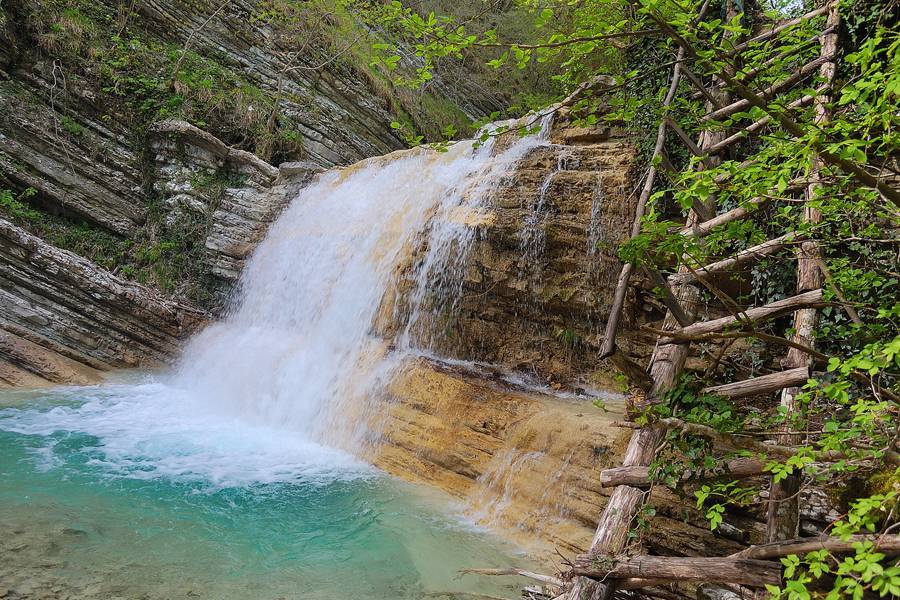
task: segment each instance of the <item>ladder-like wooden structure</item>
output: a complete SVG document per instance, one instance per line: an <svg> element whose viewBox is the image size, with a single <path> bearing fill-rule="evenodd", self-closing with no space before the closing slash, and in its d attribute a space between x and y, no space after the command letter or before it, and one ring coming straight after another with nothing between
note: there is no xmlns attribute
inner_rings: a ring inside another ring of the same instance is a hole
<svg viewBox="0 0 900 600"><path fill-rule="evenodd" d="M793 342L783 362L784 371L712 387L705 391L735 398L779 392L781 405L788 415L776 446L787 451L800 442L795 426L803 420L797 400L798 389L811 375L813 357L801 348L812 348L818 308L823 306L823 277L817 245L790 232L711 264L694 268L685 265L665 283L663 298L668 310L648 368L649 386L637 411L647 409L671 389L682 371L692 343L736 326L753 328L762 321L793 313ZM718 440L724 436L705 426L685 423L673 418L658 420L634 431L620 467L601 472L601 483L614 489L602 514L589 553L575 560L564 596L567 600L608 599L615 590L635 590L678 581L717 583L757 588L781 582L781 568L776 559L796 549L799 520L799 480L794 475L771 485L765 541L772 546L758 546L733 557L697 558L642 556L624 558L630 526L649 494L649 467L669 427L677 427ZM825 29L819 34L820 56L759 95L725 72L708 90L690 71L685 59L697 57L693 49L661 20L656 23L680 46L663 109L673 103L683 75L696 86L698 97L706 97L707 120L721 119L786 91L816 72L826 85L818 95L799 98L788 107L806 106L813 101L817 124L828 120L828 87L834 78L839 18L837 7L833 2L791 21L784 22L736 46L738 50L752 43L772 39L798 21L828 14ZM708 280L711 275L747 264L785 248L790 244L797 247L797 294L784 300L753 308L737 307L724 298L734 314L722 318L696 321L701 285L716 293ZM667 117L660 122L650 169L639 198L632 235L640 234L640 224L657 175L657 164L665 164L664 146L667 132L672 131L707 166L717 166L721 152L772 122L784 125L772 114L733 134L705 131L695 144ZM700 238L712 232L715 227L751 215L752 205L717 214L713 201L699 201L689 213L682 234ZM616 347L616 332L634 264L625 264L620 275L601 353L619 366L628 361ZM764 465L757 459L737 459L727 464L727 472L734 477L761 475ZM816 159L808 184L790 186L811 199L817 194L820 159ZM804 217L809 223L816 223L820 216L807 203ZM657 273L647 273L657 285L663 278ZM738 98L732 101L724 90L736 91ZM774 446L760 444L771 456ZM728 11L734 11L734 2L728 1Z"/></svg>

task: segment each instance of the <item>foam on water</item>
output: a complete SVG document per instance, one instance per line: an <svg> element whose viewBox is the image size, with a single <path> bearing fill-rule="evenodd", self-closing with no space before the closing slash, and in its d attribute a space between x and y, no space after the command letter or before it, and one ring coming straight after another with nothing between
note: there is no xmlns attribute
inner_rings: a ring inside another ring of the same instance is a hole
<svg viewBox="0 0 900 600"><path fill-rule="evenodd" d="M82 388L59 388L45 393L39 405L30 404L27 409L11 408L0 410L0 429L19 434L45 437L45 444L33 451L38 459L38 468L51 469L59 464L55 434L64 432L90 435L97 441L83 450L87 464L96 466L109 475L143 479L163 478L175 481L203 482L205 488L214 489L283 482L325 483L331 480L372 476L373 470L345 452L309 441L286 429L245 422L226 413L200 411L186 392L161 381L150 380L140 383L124 383Z"/></svg>

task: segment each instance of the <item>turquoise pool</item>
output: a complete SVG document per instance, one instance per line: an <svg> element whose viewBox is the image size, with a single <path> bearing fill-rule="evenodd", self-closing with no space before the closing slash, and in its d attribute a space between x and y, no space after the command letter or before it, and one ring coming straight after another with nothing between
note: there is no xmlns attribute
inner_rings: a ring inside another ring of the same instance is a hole
<svg viewBox="0 0 900 600"><path fill-rule="evenodd" d="M224 415L213 418L178 396L182 392L148 376L137 380L92 387L0 393L0 590L10 598L48 598L373 599L515 597L524 581L459 575L459 569L528 564L514 549L464 521L447 498L392 479L343 452L295 439L288 431L248 425Z"/></svg>

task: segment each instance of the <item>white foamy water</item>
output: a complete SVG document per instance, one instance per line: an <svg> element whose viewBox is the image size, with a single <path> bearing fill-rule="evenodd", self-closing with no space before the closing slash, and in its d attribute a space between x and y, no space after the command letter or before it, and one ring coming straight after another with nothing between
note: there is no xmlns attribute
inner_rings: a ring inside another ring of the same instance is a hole
<svg viewBox="0 0 900 600"><path fill-rule="evenodd" d="M200 478L220 486L336 477L338 472L357 477L367 470L336 446L351 449L367 437L373 400L398 360L373 331L373 322L385 308L399 323L401 350L414 350L428 337L429 312L452 306L460 290L467 252L492 189L530 148L547 142L542 134L515 140L505 151L492 156L490 143L476 150L472 142L455 143L444 153L421 149L370 160L343 170L324 173L295 199L268 232L244 270L236 298L225 319L208 327L190 342L175 374L149 382L56 392L57 407L0 410L0 429L32 435L79 432L99 438L96 463L131 477ZM413 289L401 308L392 307L390 293L414 249L427 247L412 267Z"/></svg>
<svg viewBox="0 0 900 600"><path fill-rule="evenodd" d="M36 463L39 469L49 469L57 464L66 435L81 433L97 438L95 450L84 450L88 463L112 475L140 479L166 478L171 480L201 482L214 489L280 482L302 481L313 484L372 476L372 469L349 454L305 439L288 430L247 423L223 413L199 411L192 397L167 383L150 379L142 383L107 384L103 386L58 388L44 393L40 407L0 409L0 429L21 434L48 437L47 444L37 450Z"/></svg>

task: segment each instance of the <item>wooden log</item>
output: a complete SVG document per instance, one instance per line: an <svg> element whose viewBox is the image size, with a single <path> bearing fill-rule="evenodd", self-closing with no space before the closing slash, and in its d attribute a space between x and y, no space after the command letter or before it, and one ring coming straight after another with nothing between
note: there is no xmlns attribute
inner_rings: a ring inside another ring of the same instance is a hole
<svg viewBox="0 0 900 600"><path fill-rule="evenodd" d="M808 20L824 14L830 11L832 7L836 6L837 2L831 2L825 5L796 18L785 21L770 29L757 34L756 36L736 45L728 51L727 56L732 56L738 54L752 45L764 42L776 36L783 31L789 28Z"/></svg>
<svg viewBox="0 0 900 600"><path fill-rule="evenodd" d="M763 128L771 122L771 116L765 116L724 139L710 147L708 151L711 154L716 154L726 149L735 143L755 132ZM791 102L787 106L788 110L805 106L813 102L815 96L811 95L804 95L804 96Z"/></svg>
<svg viewBox="0 0 900 600"><path fill-rule="evenodd" d="M614 489L601 515L590 549L592 554L614 555L622 552L628 540L628 532L632 520L644 502L644 491L633 486L621 485ZM653 385L638 409L645 408L671 388L682 369L687 356L687 345L681 344L658 345L654 352L649 370ZM665 434L665 425L655 424L635 431L632 435L622 461L623 466L648 466L655 457L656 450ZM575 578L566 596L567 600L600 599L606 598L614 591L612 586L582 578ZM674 293L688 316L693 319L697 311L699 291L691 286L680 286ZM670 330L678 326L673 314L667 313L662 328Z"/></svg>
<svg viewBox="0 0 900 600"><path fill-rule="evenodd" d="M679 139L692 154L697 157L706 157L707 153L702 150L674 120L667 116L664 119L668 128L674 132Z"/></svg>
<svg viewBox="0 0 900 600"><path fill-rule="evenodd" d="M725 557L697 558L644 556L636 557L616 562L602 559L595 555L577 556L572 569L574 574L600 580L610 579L641 578L663 579L671 581L699 581L711 583L731 583L755 587L763 587L767 585L781 585L781 568L779 563L754 559Z"/></svg>
<svg viewBox="0 0 900 600"><path fill-rule="evenodd" d="M754 212L760 205L769 200L768 198L753 198L743 206L741 206L691 226L681 229L680 233L687 236L691 235L699 237L704 237L710 234L714 228L745 217Z"/></svg>
<svg viewBox="0 0 900 600"><path fill-rule="evenodd" d="M791 57L820 42L821 38L826 35L836 30L833 28L826 28L803 42L804 43L793 44L783 51L771 57L758 66L745 71L734 71L727 67L739 80L745 83L753 79L761 72L775 64L784 61L784 59Z"/></svg>
<svg viewBox="0 0 900 600"><path fill-rule="evenodd" d="M694 337L721 331L744 324L751 324L785 315L801 308L818 308L828 304L824 302L822 289L817 289L768 304L761 307L749 308L739 315L699 322L673 331L671 337L659 341L667 344L676 343L680 340L687 341Z"/></svg>
<svg viewBox="0 0 900 600"><path fill-rule="evenodd" d="M623 265L619 276L606 326L603 342L600 349L600 359L607 358L613 354L615 347L615 340L619 325L630 278L634 269L634 264L629 262ZM649 170L636 206L635 217L632 224L631 237L635 237L640 233L642 221L650 195L651 195L657 174L656 159L662 155L666 136L666 120L662 119L658 125L657 136ZM685 56L685 51L682 47L678 52L669 88L662 104L663 108L667 107L673 102L681 76L681 65Z"/></svg>
<svg viewBox="0 0 900 600"><path fill-rule="evenodd" d="M629 381L633 386L645 392L649 392L652 387L652 381L646 371L638 364L632 360L615 345L612 355L609 358L613 364Z"/></svg>
<svg viewBox="0 0 900 600"><path fill-rule="evenodd" d="M711 440L713 444L726 449L735 450L745 450L772 458L785 459L795 455L801 450L808 450L808 446L787 446L775 444L764 443L751 438L742 436L738 433L726 433L705 425L687 422L674 417L662 418L655 423L670 429L678 429L685 433L705 437ZM829 462L849 459L849 454L838 451L831 451L813 450L812 455L815 462ZM884 453L883 458L886 463L895 466L900 465L900 454L888 448ZM619 424L623 426L637 428L637 425Z"/></svg>
<svg viewBox="0 0 900 600"><path fill-rule="evenodd" d="M855 552L854 545L863 542L872 542L875 550L890 555L900 554L900 535L892 534L854 535L846 540L840 538L825 536L813 538L798 538L771 543L752 546L731 556L733 558L771 559L792 555L800 555L824 549L833 554Z"/></svg>
<svg viewBox="0 0 900 600"><path fill-rule="evenodd" d="M792 232L743 250L733 256L687 272L679 273L669 276L669 282L673 285L688 283L700 277L705 277L710 274L729 270L757 260L780 250L792 243L799 241L800 237Z"/></svg>
<svg viewBox="0 0 900 600"><path fill-rule="evenodd" d="M684 74L698 90L695 96L691 97L698 99L701 97L705 98L708 104L715 109L721 108L721 99L714 97L699 78L687 67L683 65L682 70Z"/></svg>
<svg viewBox="0 0 900 600"><path fill-rule="evenodd" d="M773 98L779 93L793 86L814 72L819 70L822 65L833 61L833 56L821 56L804 65L793 74L761 91L758 95L767 102ZM700 121L711 121L724 119L738 112L749 109L753 104L750 100L743 98L729 105L704 115Z"/></svg>
<svg viewBox="0 0 900 600"><path fill-rule="evenodd" d="M660 290L662 301L681 327L689 325L693 322L684 311L674 295L666 279L656 270L644 265L643 269L645 273L652 282L656 288Z"/></svg>
<svg viewBox="0 0 900 600"><path fill-rule="evenodd" d="M757 476L764 472L764 462L754 458L738 458L723 462L714 469L707 471L686 471L682 476L682 480L701 479L710 479L722 477L727 477L737 479ZM648 466L624 466L602 470L600 476L601 487L613 487L619 485L626 485L643 488L649 487L651 483L649 470Z"/></svg>
<svg viewBox="0 0 900 600"><path fill-rule="evenodd" d="M788 388L803 386L811 376L811 367L807 365L740 381L703 388L703 393L723 396L732 399L736 399L759 395L768 394Z"/></svg>
<svg viewBox="0 0 900 600"><path fill-rule="evenodd" d="M799 533L799 493L801 482L799 474L792 474L779 482L771 481L767 519L766 542L773 542L796 537ZM821 287L825 281L819 265L819 249L815 242L810 241L800 246L797 253L797 291L802 292ZM782 392L780 402L785 417L783 432L778 438L779 443L785 445L799 444L802 438L794 432L804 418L802 406L798 399L800 385L786 387ZM836 70L834 59L837 49L838 36L837 31L840 20L838 6L830 8L827 24L834 31L822 38L820 57L829 59L822 64L819 74L829 87L833 81ZM792 342L814 349L818 312L812 306L795 311ZM806 191L807 204L804 210L804 220L813 226L821 221L821 214L810 203L816 196L821 185L817 181L822 165L819 157L814 157L810 170L811 182ZM785 368L796 368L809 367L814 359L811 355L791 346L783 362ZM824 126L830 118L828 105L830 94L819 94L815 104L815 124L820 127Z"/></svg>
<svg viewBox="0 0 900 600"><path fill-rule="evenodd" d="M590 548L591 552L612 555L621 553L627 543L630 524L645 500L644 494L640 489L628 486L618 486L613 491L601 516ZM686 345L672 344L667 346L657 346L651 359L649 371L653 386L645 396L642 406L649 405L671 388L687 357ZM649 465L655 457L656 450L665 434L664 427L652 426L632 433L623 461L623 466ZM608 600L616 587L577 576L565 596L569 600ZM610 320L607 325L601 357L612 351L630 272L623 269L618 284ZM698 290L690 286L682 286L672 292L683 309L681 317L691 322L697 313ZM664 159L665 124L664 119L660 124L655 155ZM675 329L679 321L669 309L664 320L663 329ZM689 212L688 224L699 220L697 211L705 199L700 199ZM673 81L664 100L671 104L677 90L677 82ZM635 221L633 235L639 233L643 211L641 207L641 213ZM709 0L705 0L698 14L699 21L709 7ZM679 48L678 59L686 57L687 48ZM710 143L704 135L699 146L703 149ZM645 185L648 199L653 187ZM709 216L713 216L716 211L709 209ZM731 7L731 0L726 0L726 6Z"/></svg>

